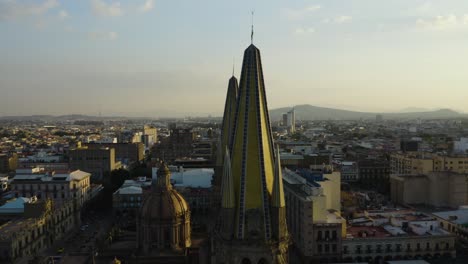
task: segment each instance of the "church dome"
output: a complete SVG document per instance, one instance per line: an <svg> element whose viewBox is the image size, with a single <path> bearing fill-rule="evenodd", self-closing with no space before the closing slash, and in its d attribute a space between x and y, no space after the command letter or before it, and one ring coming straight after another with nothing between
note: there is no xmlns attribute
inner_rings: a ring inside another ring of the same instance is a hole
<svg viewBox="0 0 468 264"><path fill-rule="evenodd" d="M149 254L154 251L158 251L170 249L174 252L182 252L191 245L191 238L190 211L187 203L180 193L173 188L170 182L170 171L163 162L158 170L156 183L153 183L151 192L147 198L145 199L141 208L137 225L138 247L142 250L144 254Z"/></svg>
<svg viewBox="0 0 468 264"><path fill-rule="evenodd" d="M157 182L155 186L153 186L154 189L143 203L141 211L141 215L143 219L154 222L161 222L172 221L189 213L189 207L186 201L178 191L172 188L170 181L170 171L164 163L159 169L157 175Z"/></svg>
<svg viewBox="0 0 468 264"><path fill-rule="evenodd" d="M161 221L159 222L171 221L188 213L189 209L188 205L184 198L175 190L171 189L172 190L163 190L160 192L155 192L151 193L149 197L144 201L142 208L142 217L149 221L156 222Z"/></svg>

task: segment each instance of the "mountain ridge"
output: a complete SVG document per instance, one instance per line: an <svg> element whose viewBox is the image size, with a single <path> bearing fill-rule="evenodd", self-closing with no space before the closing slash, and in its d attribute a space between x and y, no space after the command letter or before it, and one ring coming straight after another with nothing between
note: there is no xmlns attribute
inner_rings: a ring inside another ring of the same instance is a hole
<svg viewBox="0 0 468 264"><path fill-rule="evenodd" d="M385 119L441 119L468 118L468 114L458 112L448 108L442 109L417 112L372 112L356 111L325 107L315 106L308 104L295 105L296 119L305 121L316 120L348 120L371 119L375 119L377 115L381 115ZM170 118L174 118L179 119L184 117L149 117L150 115L138 117L133 117L121 115L97 116L78 114L68 114L66 115L34 115L0 116L0 120L9 120L30 121L39 120L54 121L77 120L120 120L129 119L136 120L140 119L154 120ZM269 110L271 121L277 121L282 119L282 114L286 113L294 107L282 107ZM213 116L212 119L218 119L221 117Z"/></svg>
<svg viewBox="0 0 468 264"><path fill-rule="evenodd" d="M446 108L437 110L418 112L366 112L347 110L332 108L315 106L308 104L303 104L294 106L296 117L299 120L348 120L371 119L375 119L377 115L381 115L385 119L440 119L463 118L467 118L468 115ZM270 110L270 117L272 121L277 121L282 118L282 114L290 111L293 107L284 107Z"/></svg>

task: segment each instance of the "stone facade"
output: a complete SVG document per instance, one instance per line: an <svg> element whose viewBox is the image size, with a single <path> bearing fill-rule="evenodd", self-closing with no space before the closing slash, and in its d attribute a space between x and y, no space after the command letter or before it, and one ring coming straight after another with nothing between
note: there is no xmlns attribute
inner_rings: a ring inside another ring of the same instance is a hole
<svg viewBox="0 0 468 264"><path fill-rule="evenodd" d="M434 256L449 256L454 258L456 253L455 246L455 237L452 235L433 236L429 235L427 236L391 237L387 238L378 238L368 237L348 239L343 239L343 261L355 261L359 262L366 261L386 260L399 259L416 259L421 257Z"/></svg>

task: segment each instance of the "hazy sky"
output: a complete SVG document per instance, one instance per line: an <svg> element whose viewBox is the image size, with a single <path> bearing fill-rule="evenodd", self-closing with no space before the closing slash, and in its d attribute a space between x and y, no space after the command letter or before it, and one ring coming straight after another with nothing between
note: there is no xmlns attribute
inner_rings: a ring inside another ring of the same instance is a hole
<svg viewBox="0 0 468 264"><path fill-rule="evenodd" d="M91 114L141 116L220 115L223 109L228 80L231 76L233 60L235 61L235 73L238 78L244 49L250 44L250 11L255 9L255 28L254 43L261 51L268 99L270 108L307 104L364 111L397 111L406 107L445 108L468 111L468 0L433 1L413 0L268 0L261 1L181 0L119 0L0 0L0 115L61 114Z"/></svg>

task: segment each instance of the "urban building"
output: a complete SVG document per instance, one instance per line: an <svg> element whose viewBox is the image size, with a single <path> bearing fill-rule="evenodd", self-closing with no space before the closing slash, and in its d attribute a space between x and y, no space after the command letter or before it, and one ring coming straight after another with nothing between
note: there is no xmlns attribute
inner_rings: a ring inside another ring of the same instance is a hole
<svg viewBox="0 0 468 264"><path fill-rule="evenodd" d="M421 142L414 140L401 140L400 143L400 150L404 152L417 152L419 149L419 143Z"/></svg>
<svg viewBox="0 0 468 264"><path fill-rule="evenodd" d="M357 162L351 161L344 161L340 164L341 179L345 182L355 182L359 181L359 173L358 166Z"/></svg>
<svg viewBox="0 0 468 264"><path fill-rule="evenodd" d="M30 155L24 158L19 158L19 162L24 163L58 163L62 161L63 160L63 156L59 155L49 154L43 151L41 151L33 155Z"/></svg>
<svg viewBox="0 0 468 264"><path fill-rule="evenodd" d="M76 202L77 208L81 208L90 198L91 189L90 180L90 173L85 172L78 170L72 172L58 173L51 171L46 171L41 168L32 168L28 169L17 169L16 173L11 182L11 190L15 195L17 197L37 197L39 200L44 199L50 199L57 203L63 203L72 200Z"/></svg>
<svg viewBox="0 0 468 264"><path fill-rule="evenodd" d="M440 227L449 232L456 235L458 240L461 244L468 245L468 208L465 204L465 206L461 206L457 210L449 211L434 212L433 214L437 219L440 225Z"/></svg>
<svg viewBox="0 0 468 264"><path fill-rule="evenodd" d="M214 170L210 168L203 168L187 169L181 166L177 167L178 166L167 166L171 172L171 182L176 189L187 188L187 187L192 188L210 188L212 185L212 179L214 174ZM152 169L152 176L153 182L157 178L157 174L158 168L154 167Z"/></svg>
<svg viewBox="0 0 468 264"><path fill-rule="evenodd" d="M295 111L293 107L291 110L286 113L282 114L282 126L286 128L288 133L291 134L295 133Z"/></svg>
<svg viewBox="0 0 468 264"><path fill-rule="evenodd" d="M141 207L145 192L148 192L151 188L152 180L142 176L134 180L125 180L122 186L118 190L113 193L113 208L115 212L129 212L134 213L138 212Z"/></svg>
<svg viewBox="0 0 468 264"><path fill-rule="evenodd" d="M201 140L194 142L193 147L193 151L191 157L195 159L200 158L202 158L208 160L213 160L214 156L214 151L216 147L216 142L212 140L208 140L204 139L206 140Z"/></svg>
<svg viewBox="0 0 468 264"><path fill-rule="evenodd" d="M275 264L288 263L288 251L290 240L287 229L285 204L280 162L279 151L275 153L272 139L260 53L258 49L252 44L245 50L239 86L239 95L237 99L237 107L234 126L231 132L233 136L232 148L225 151L221 189L221 206L219 220L214 232L212 240L212 263L266 263Z"/></svg>
<svg viewBox="0 0 468 264"><path fill-rule="evenodd" d="M287 124L288 132L292 134L296 132L296 122L295 111L293 107L287 114Z"/></svg>
<svg viewBox="0 0 468 264"><path fill-rule="evenodd" d="M131 211L135 212L141 208L143 195L143 191L142 187L136 186L125 186L127 187L122 187L113 193L113 209L117 212Z"/></svg>
<svg viewBox="0 0 468 264"><path fill-rule="evenodd" d="M434 171L446 171L458 173L468 173L468 155L444 155L422 152L423 153L416 152L406 153L399 152L390 154L390 170L391 174L425 174Z"/></svg>
<svg viewBox="0 0 468 264"><path fill-rule="evenodd" d="M463 154L467 154L468 146L468 138L464 137L461 137L460 140L457 140L453 142L453 151L456 153Z"/></svg>
<svg viewBox="0 0 468 264"><path fill-rule="evenodd" d="M94 148L90 148L86 146L77 145L79 147L70 149L69 154L69 166L71 170L80 170L85 171L91 173L92 181L101 181L106 173L109 173L114 170L120 168L120 163L116 162L115 149L107 147Z"/></svg>
<svg viewBox="0 0 468 264"><path fill-rule="evenodd" d="M383 120L383 116L381 114L377 114L376 117L376 122L382 122Z"/></svg>
<svg viewBox="0 0 468 264"><path fill-rule="evenodd" d="M363 186L369 188L385 193L389 192L390 186L389 178L390 176L390 169L389 162L384 159L364 159L358 161L358 171L360 182Z"/></svg>
<svg viewBox="0 0 468 264"><path fill-rule="evenodd" d="M37 254L51 246L56 240L61 238L77 226L77 222L76 212L72 201L66 201L62 203L55 203L51 200L27 199L22 205L24 211L8 219L1 215L5 213L0 211L0 262L5 263L14 263L24 257L29 257ZM9 207L10 211L15 207Z"/></svg>
<svg viewBox="0 0 468 264"><path fill-rule="evenodd" d="M13 153L9 154L0 154L0 173L7 173L11 171L13 171L17 168L18 160L18 156L16 153Z"/></svg>
<svg viewBox="0 0 468 264"><path fill-rule="evenodd" d="M149 148L151 147L158 141L158 137L157 128L153 126L147 125L145 125L144 128L143 135L143 139L142 141L148 149Z"/></svg>
<svg viewBox="0 0 468 264"><path fill-rule="evenodd" d="M177 159L187 157L191 157L193 152L193 145L195 138L195 133L190 129L178 128L174 128L170 130L169 137L161 139L161 142L155 146L154 150L155 157L166 161L171 162Z"/></svg>
<svg viewBox="0 0 468 264"><path fill-rule="evenodd" d="M430 172L423 174L397 175L391 175L390 179L391 195L391 200L395 203L404 205L413 204L419 204L437 207L446 207L457 208L461 205L466 205L468 202L468 174L462 174L451 172Z"/></svg>
<svg viewBox="0 0 468 264"><path fill-rule="evenodd" d="M393 212L377 214L370 216L377 220L369 224L364 220L365 225L358 224L359 219L352 219L355 224L351 224L347 228L346 238L343 239L342 246L342 260L345 262L369 262L380 263L384 261L429 258L440 257L455 258L456 254L455 245L455 236L439 227L437 220L433 217L421 213L398 211L391 211Z"/></svg>
<svg viewBox="0 0 468 264"><path fill-rule="evenodd" d="M283 114L282 115L282 126L287 127L288 123L288 115L289 114L285 113Z"/></svg>
<svg viewBox="0 0 468 264"><path fill-rule="evenodd" d="M111 149L111 148L115 150L115 160L120 162L126 165L130 165L133 163L142 161L144 158L145 145L141 142L135 143L86 143L80 144L84 147L86 147L89 149L98 149L107 148Z"/></svg>
<svg viewBox="0 0 468 264"><path fill-rule="evenodd" d="M296 252L298 256L290 256L292 263L331 263L338 262L341 258L341 243L346 231L346 220L340 216L341 205L340 202L340 172L324 173L314 179L304 177L288 169L283 169L283 177L286 205L286 212L288 223L288 229L292 237L294 250L291 252Z"/></svg>

